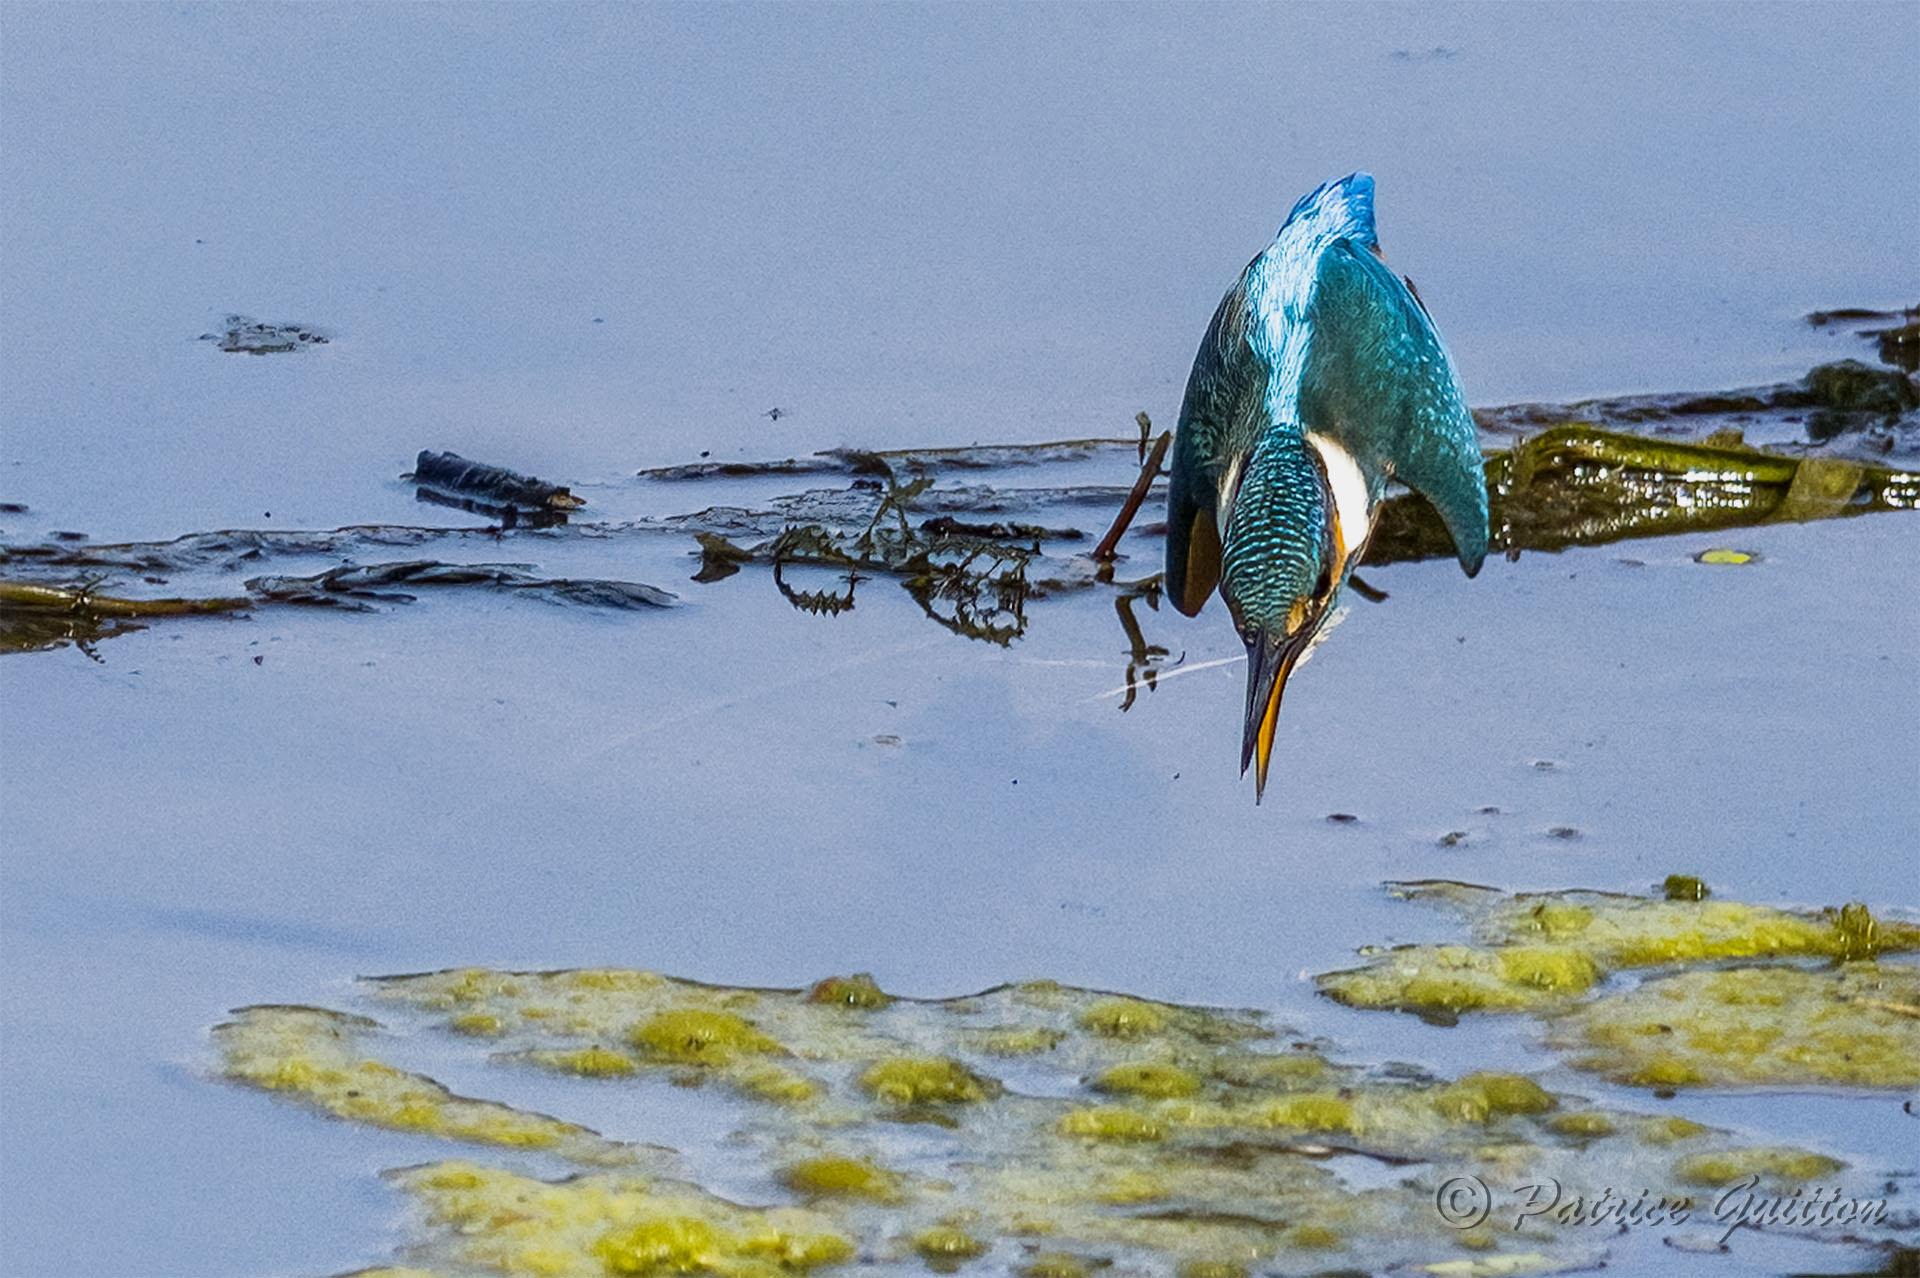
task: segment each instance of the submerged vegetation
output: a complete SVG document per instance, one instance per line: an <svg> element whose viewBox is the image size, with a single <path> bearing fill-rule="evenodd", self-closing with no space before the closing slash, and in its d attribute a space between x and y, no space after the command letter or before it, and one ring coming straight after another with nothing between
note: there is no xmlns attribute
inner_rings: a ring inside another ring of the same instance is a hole
<svg viewBox="0 0 1920 1278"><path fill-rule="evenodd" d="M1677 443L1571 425L1551 428L1487 462L1493 548L1511 553L1609 543L1630 538L1713 531L1773 522L1799 522L1920 506L1920 475L1845 458L1788 456L1752 448L1733 439L1706 444ZM1399 497L1384 504L1365 562L1379 564L1445 556L1450 544L1435 515L1415 500Z"/></svg>
<svg viewBox="0 0 1920 1278"><path fill-rule="evenodd" d="M389 1033L366 1017L297 1006L248 1008L213 1033L225 1076L344 1119L486 1147L535 1152L587 1170L561 1179L458 1157L389 1173L417 1208L407 1259L421 1273L456 1278L703 1274L751 1278L873 1264L1047 1275L1119 1270L1167 1275L1307 1272L1419 1262L1443 1272L1548 1272L1592 1261L1591 1238L1541 1215L1516 1231L1449 1227L1433 1210L1435 1186L1457 1174L1516 1184L1550 1177L1574 1193L1627 1183L1688 1203L1749 1175L1778 1190L1845 1177L1845 1164L1816 1151L1752 1143L1673 1114L1650 1116L1555 1092L1530 1076L1483 1068L1445 1079L1405 1066L1365 1068L1252 1012L1190 1006L1035 981L935 1001L887 994L869 976L833 977L796 989L727 988L623 969L518 972L467 968L363 981L370 1012L503 1068L577 1074L606 1087L719 1086L747 1107L712 1143L752 1162L751 1193L738 1201L694 1179L669 1151L608 1138L569 1122L459 1095L373 1055ZM1422 893L1467 911L1489 951L1581 949L1587 974L1638 962L1685 963L1758 954L1847 957L1862 922L1724 903L1651 901L1583 894L1529 898L1435 883ZM1920 1056L1893 1033L1867 1057L1844 1015L1799 1021L1810 996L1896 1018L1912 1012L1913 973L1859 960L1833 972L1790 967L1690 971L1588 1004L1561 1025L1567 1046L1627 1078L1652 998L1685 1012L1702 1002L1664 987L1700 976L1750 1033L1711 1048L1726 1062L1765 1060L1759 1037L1777 1028L1778 1055L1797 1061L1842 1049L1854 1055L1857 1082L1880 1086ZM1882 951L1914 944L1909 926L1882 922L1874 931ZM1535 954L1506 973L1524 985L1553 968ZM1807 992L1766 985L1744 972L1780 972L1809 984Z"/></svg>
<svg viewBox="0 0 1920 1278"><path fill-rule="evenodd" d="M230 531L194 534L166 542L96 545L58 535L43 543L0 544L0 616L9 651L91 641L128 628L98 623L134 615L311 604L360 609L412 601L412 587L477 587L593 607L629 609L670 602L668 592L636 582L545 578L534 565L390 559L394 547L488 545L509 537L692 537L696 583L721 581L754 564L766 568L780 594L800 611L829 616L852 610L863 582L895 581L932 621L957 634L1004 646L1026 632L1032 602L1096 587L1112 588L1130 652L1128 687L1153 686L1164 651L1145 639L1133 603L1158 607L1159 574L1120 575L1126 547L1165 533L1163 524L1131 520L1153 490L1165 450L1142 413L1139 437L884 451L841 449L765 463L707 462L640 472L643 484L687 483L759 476L847 476L849 486L793 493L756 508L725 506L622 522L567 522L583 502L570 488L445 453L421 452L412 475L420 499L468 509L495 523L483 528L360 526L325 532ZM1884 453L1920 454L1914 425L1920 397L1906 372L1844 361L1815 369L1804 382L1710 395L1643 396L1565 405L1516 405L1481 412L1494 547L1509 554L1920 507L1920 472L1886 465ZM1391 495L1379 512L1365 562L1374 566L1451 555L1446 530L1422 498ZM1040 487L951 482L956 475L1099 462L1125 456L1139 467L1134 483ZM216 599L135 599L119 582L130 576L155 584L184 573L233 580L245 565L244 590ZM261 563L290 557L336 561L321 573L260 575ZM1089 550L1063 551L1093 539L1058 516L1077 509L1107 533ZM1754 448L1741 432L1790 433L1814 442ZM1355 593L1385 597L1359 582Z"/></svg>

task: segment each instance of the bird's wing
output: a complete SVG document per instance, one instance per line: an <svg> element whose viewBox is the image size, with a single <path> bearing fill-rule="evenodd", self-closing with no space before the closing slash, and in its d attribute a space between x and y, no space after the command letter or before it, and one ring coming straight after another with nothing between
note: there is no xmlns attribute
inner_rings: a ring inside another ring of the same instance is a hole
<svg viewBox="0 0 1920 1278"><path fill-rule="evenodd" d="M1236 458L1243 460L1256 432L1249 428L1249 415L1255 413L1265 394L1266 373L1247 342L1247 297L1244 276L1223 298L1205 334L1191 370L1177 426L1170 477L1165 589L1177 608L1188 616L1196 615L1220 581L1221 547L1217 509L1222 496L1221 483Z"/></svg>
<svg viewBox="0 0 1920 1278"><path fill-rule="evenodd" d="M1389 474L1430 501L1448 528L1462 566L1470 576L1480 570L1488 545L1488 504L1477 432L1453 367L1424 308L1407 287L1373 252L1349 239L1337 241L1320 255L1308 315L1312 333L1301 390L1301 415L1308 430L1327 432L1379 474Z"/></svg>

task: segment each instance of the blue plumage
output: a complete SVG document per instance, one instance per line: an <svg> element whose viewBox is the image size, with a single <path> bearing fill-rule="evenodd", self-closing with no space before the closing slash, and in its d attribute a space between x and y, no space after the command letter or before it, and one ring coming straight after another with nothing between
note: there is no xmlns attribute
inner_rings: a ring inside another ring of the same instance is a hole
<svg viewBox="0 0 1920 1278"><path fill-rule="evenodd" d="M1170 489L1166 584L1176 606L1193 616L1217 584L1249 649L1250 672L1243 769L1257 758L1256 793L1263 789L1280 696L1290 670L1332 612L1332 602L1363 553L1375 506L1395 479L1431 500L1451 533L1464 570L1477 573L1487 547L1487 504L1476 432L1455 372L1423 305L1381 259L1374 222L1374 182L1358 172L1302 196L1270 245L1251 262L1217 309L1190 374L1176 437Z"/></svg>

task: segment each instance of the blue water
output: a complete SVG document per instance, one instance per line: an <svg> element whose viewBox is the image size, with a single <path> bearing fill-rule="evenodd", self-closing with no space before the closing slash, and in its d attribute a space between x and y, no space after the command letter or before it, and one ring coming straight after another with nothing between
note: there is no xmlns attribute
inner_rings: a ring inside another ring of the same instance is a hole
<svg viewBox="0 0 1920 1278"><path fill-rule="evenodd" d="M1770 382L1860 344L1798 322L1813 307L1915 301L1920 158L1885 139L1920 70L1920 26L1907 6L1263 7L117 7L15 4L0 8L0 485L9 538L69 527L104 539L367 521L458 522L392 481L422 446L446 447L584 485L600 509L706 503L626 483L642 464L818 449L1126 433L1140 408L1171 425L1192 351L1219 295L1304 189L1358 166L1378 175L1383 247L1420 285L1476 402ZM884 582L834 621L792 612L758 572L694 586L685 542L518 542L469 554L675 588L682 609L632 617L448 595L370 617L280 612L161 626L99 646L0 659L0 1199L0 1274L36 1276L323 1274L391 1258L398 1206L373 1173L434 1154L428 1142L334 1124L205 1082L205 1027L246 1001L340 1001L352 975L448 965L634 964L722 982L784 983L864 968L893 990L943 994L1028 975L1274 1011L1369 1058L1550 1064L1515 1027L1443 1032L1318 1003L1299 975L1346 963L1354 947L1445 930L1374 890L1380 879L1444 875L1521 887L1640 888L1676 870L1761 902L1913 904L1920 742L1911 520L1884 516L1742 534L1756 565L1699 566L1699 538L1496 562L1471 585L1444 561L1368 573L1393 600L1357 609L1291 688L1266 806L1234 774L1242 673L1231 664L1170 679L1118 714L1127 644L1100 594L1037 604L1032 634L1007 652L947 635ZM1912 1141L1877 1101L1796 1105L1775 1133L1889 1166ZM321 327L329 346L270 359L225 354L197 339L229 311ZM1217 611L1192 622L1141 609L1148 637L1196 666L1239 648ZM1765 1108L1729 1103L1715 1119L1768 1132Z"/></svg>

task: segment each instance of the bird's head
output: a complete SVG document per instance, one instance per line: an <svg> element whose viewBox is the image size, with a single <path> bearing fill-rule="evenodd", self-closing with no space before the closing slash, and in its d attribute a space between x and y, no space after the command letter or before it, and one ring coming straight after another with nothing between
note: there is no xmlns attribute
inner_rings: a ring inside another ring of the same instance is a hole
<svg viewBox="0 0 1920 1278"><path fill-rule="evenodd" d="M1256 765L1256 802L1264 789L1282 694L1290 673L1326 621L1344 570L1346 554L1326 466L1318 451L1296 436L1269 434L1249 455L1232 497L1222 545L1221 591L1248 651L1248 680L1241 769Z"/></svg>

